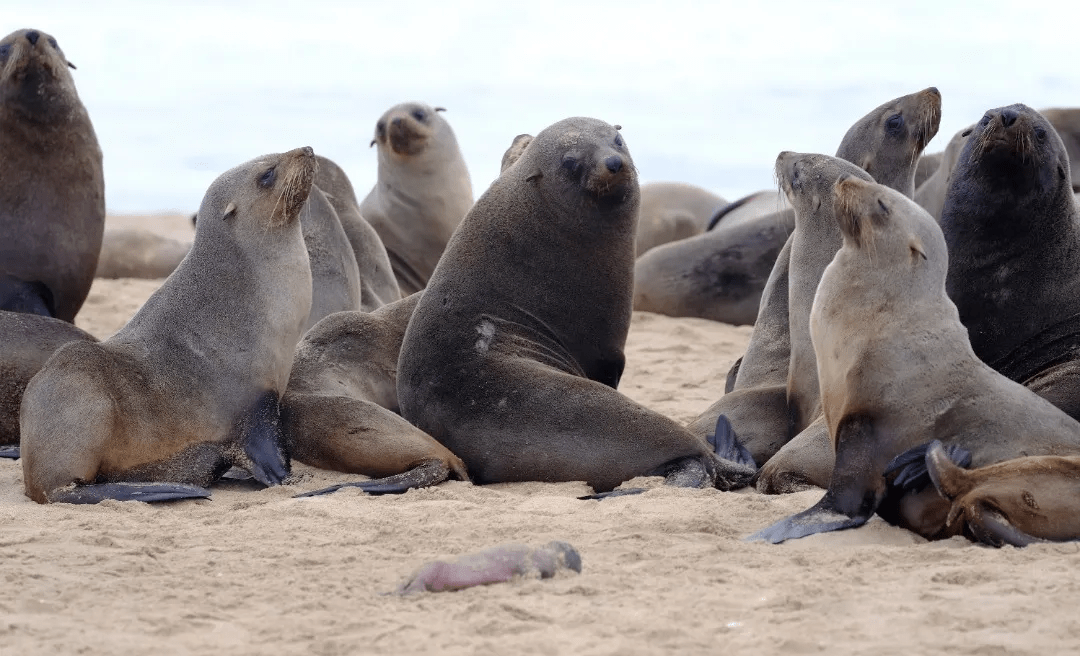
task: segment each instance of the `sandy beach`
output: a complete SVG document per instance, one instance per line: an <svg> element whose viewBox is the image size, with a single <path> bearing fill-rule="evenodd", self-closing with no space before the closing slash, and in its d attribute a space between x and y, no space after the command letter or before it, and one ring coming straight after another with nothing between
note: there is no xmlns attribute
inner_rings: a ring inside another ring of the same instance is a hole
<svg viewBox="0 0 1080 656"><path fill-rule="evenodd" d="M822 490L783 496L662 488L658 477L633 481L654 488L642 495L595 502L575 499L590 490L582 483L475 486L455 481L400 496L370 497L349 489L321 498L293 499L294 494L356 477L294 465L295 483L267 490L236 483L216 486L211 499L157 505L109 501L95 506L39 506L23 496L21 464L0 460L0 550L5 594L0 597L0 655L60 653L255 654L649 654L653 653L1050 654L1074 650L1080 639L1080 582L1072 574L1080 564L1080 543L993 550L957 538L933 544L875 518L861 529L811 537L776 546L743 542L752 532L815 503ZM635 312L627 349L627 370L620 388L628 396L679 421L690 420L722 394L725 372L746 347L751 328ZM449 593L397 597L384 595L425 562L512 541L537 545L555 539L571 542L581 553L584 571L545 581L531 579ZM103 339L122 326L161 281L97 280L76 323ZM193 236L186 217L110 217L109 227L140 223L181 239Z"/></svg>

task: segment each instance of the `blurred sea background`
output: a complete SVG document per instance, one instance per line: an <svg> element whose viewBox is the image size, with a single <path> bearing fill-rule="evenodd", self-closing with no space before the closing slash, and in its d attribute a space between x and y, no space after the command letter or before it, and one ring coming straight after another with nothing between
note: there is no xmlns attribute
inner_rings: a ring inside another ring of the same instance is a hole
<svg viewBox="0 0 1080 656"><path fill-rule="evenodd" d="M748 192L775 187L772 169L778 151L834 152L848 127L871 109L892 98L936 85L943 94L942 128L926 152L940 151L954 132L979 119L985 110L1021 101L1037 109L1080 105L1080 3L953 2L912 0L903 3L802 1L740 2L542 0L523 4L500 0L361 2L342 0L276 1L4 0L5 34L27 26L52 34L78 70L72 71L104 152L107 206L111 213L195 212L207 186L221 172L258 155L308 145L345 167L361 199L376 181L376 155L369 145L377 118L395 103L415 99L446 108L479 196L498 174L500 157L517 133L535 133L565 116L585 115L620 124L642 181L676 180L701 185L732 201Z"/></svg>

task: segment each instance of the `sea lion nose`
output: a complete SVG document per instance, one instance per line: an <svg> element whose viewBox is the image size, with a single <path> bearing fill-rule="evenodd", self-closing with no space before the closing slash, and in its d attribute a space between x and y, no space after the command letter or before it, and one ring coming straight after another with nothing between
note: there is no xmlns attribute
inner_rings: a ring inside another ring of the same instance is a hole
<svg viewBox="0 0 1080 656"><path fill-rule="evenodd" d="M1010 109L1003 109L1000 115L1002 124L1006 127L1009 127L1015 123L1018 117L1018 113L1014 110Z"/></svg>
<svg viewBox="0 0 1080 656"><path fill-rule="evenodd" d="M617 155L612 155L605 159L605 164L608 170L612 173L618 173L623 166L623 161L621 157Z"/></svg>
<svg viewBox="0 0 1080 656"><path fill-rule="evenodd" d="M34 30L27 32L25 36L27 40L32 44L30 45L35 45L40 37L40 33Z"/></svg>
<svg viewBox="0 0 1080 656"><path fill-rule="evenodd" d="M402 123L402 118L400 117L396 117L391 120L391 125L394 126L400 126Z"/></svg>
<svg viewBox="0 0 1080 656"><path fill-rule="evenodd" d="M927 91L931 93L940 97L941 96L940 92L937 87L932 86L927 89Z"/></svg>
<svg viewBox="0 0 1080 656"><path fill-rule="evenodd" d="M307 146L301 148L302 153L306 156L310 157L314 156L314 152L312 148L313 147Z"/></svg>

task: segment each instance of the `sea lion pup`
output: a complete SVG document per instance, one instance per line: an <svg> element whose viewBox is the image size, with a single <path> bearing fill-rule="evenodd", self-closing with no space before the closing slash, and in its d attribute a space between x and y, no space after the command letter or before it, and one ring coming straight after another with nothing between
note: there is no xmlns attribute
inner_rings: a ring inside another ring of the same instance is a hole
<svg viewBox="0 0 1080 656"><path fill-rule="evenodd" d="M1080 453L1080 424L1029 390L997 373L975 356L955 306L944 291L949 258L941 231L932 217L905 196L882 185L847 176L836 184L835 211L843 236L843 244L821 278L810 319L825 418L836 452L835 467L827 492L813 508L788 518L750 537L774 543L815 533L860 526L878 509L889 519L930 538L947 536L946 519L950 504L931 487L916 493L912 486L887 488L884 473L890 460L911 448L935 439L970 451L972 465L979 467L1026 455L1074 455Z"/></svg>
<svg viewBox="0 0 1080 656"><path fill-rule="evenodd" d="M308 198L300 211L300 225L309 259L312 281L312 294L311 309L303 330L305 332L326 316L338 312L359 310L361 306L361 280L354 252L335 210L328 198L318 187L313 185Z"/></svg>
<svg viewBox="0 0 1080 656"><path fill-rule="evenodd" d="M580 574L582 566L580 554L569 543L553 541L537 548L521 544L501 545L461 556L449 561L437 560L424 565L405 580L395 592L400 595L422 592L454 591L476 586L510 581L516 577L537 577L543 579L552 578L560 571L572 571Z"/></svg>
<svg viewBox="0 0 1080 656"><path fill-rule="evenodd" d="M937 220L940 221L945 198L952 172L958 160L965 142L972 132L974 126L969 126L955 133L942 154L940 165L924 183L917 187L913 199Z"/></svg>
<svg viewBox="0 0 1080 656"><path fill-rule="evenodd" d="M397 415L396 366L405 329L422 291L372 312L341 312L326 317L306 333L296 350L288 385L281 402L281 423L293 459L315 467L388 479L350 483L300 495L309 496L331 492L344 487L359 487L370 493L404 492L410 488L437 484L452 475L459 480L469 480L464 464L441 444Z"/></svg>
<svg viewBox="0 0 1080 656"><path fill-rule="evenodd" d="M109 229L104 232L102 246L95 273L96 278L114 279L119 278L138 278L149 279L166 278L179 264L187 254L192 244L165 237L143 229Z"/></svg>
<svg viewBox="0 0 1080 656"><path fill-rule="evenodd" d="M59 347L71 341L96 342L96 338L71 324L54 318L21 313L0 311L0 335L4 335L0 347L0 457L19 458L19 412L25 387L31 379Z"/></svg>
<svg viewBox="0 0 1080 656"><path fill-rule="evenodd" d="M200 218L190 254L121 331L102 343L73 342L60 348L26 387L21 412L22 457L26 495L38 502L92 503L106 499L164 500L208 495L207 486L233 465L247 469L264 485L279 484L290 472L278 422L278 396L285 388L296 344L311 307L311 275L298 216L308 197L315 170L314 152L308 147L264 156L225 172L210 185L198 212Z"/></svg>
<svg viewBox="0 0 1080 656"><path fill-rule="evenodd" d="M0 39L0 164L0 228L5 236L0 248L0 310L34 311L72 322L91 288L101 247L105 215L102 155L91 121L77 94L69 62L51 35L25 28ZM37 297L37 302L26 302L26 297Z"/></svg>
<svg viewBox="0 0 1080 656"><path fill-rule="evenodd" d="M360 280L360 310L372 311L383 305L399 300L402 296L385 247L379 235L360 213L359 204L353 187L347 175L341 167L328 158L316 155L318 165L315 184L325 195L332 206L353 250Z"/></svg>
<svg viewBox="0 0 1080 656"><path fill-rule="evenodd" d="M641 198L636 239L636 252L638 256L657 246L703 233L710 219L720 207L728 205L723 198L697 186L676 182L651 182L640 186Z"/></svg>
<svg viewBox="0 0 1080 656"><path fill-rule="evenodd" d="M1046 119L1023 104L989 110L976 125L962 151L945 198L941 223L950 254L947 290L968 330L975 354L999 372L1037 392L1075 418L1080 418L1080 211L1071 188L1069 157L1059 136Z"/></svg>
<svg viewBox="0 0 1080 656"><path fill-rule="evenodd" d="M371 144L378 146L378 180L360 206L360 212L378 233L386 249L402 295L407 296L425 287L452 233L473 203L471 180L452 129L439 112L445 110L417 102L398 104L386 111L376 124L375 137Z"/></svg>
<svg viewBox="0 0 1080 656"><path fill-rule="evenodd" d="M705 436L722 414L730 420L738 438L760 462L770 461L787 442L800 438L782 460L762 468L757 484L764 491L784 491L805 485L800 468L805 461L822 462L819 451L829 448L824 423L813 424L820 414L816 367L809 332L809 312L821 274L841 244L841 235L834 221L830 223L833 178L793 187L795 195L806 193L799 202L803 213L819 213L812 219L807 215L786 242L768 279L749 346L740 364L733 388L688 426L696 435ZM940 121L941 95L935 87L887 101L864 116L847 131L835 156L859 167L879 182L910 196L913 191L914 171L919 154L936 133ZM840 176L846 166L833 162L819 174ZM777 175L795 175L793 170L787 171L778 157ZM783 485L768 482L778 475ZM793 469L801 473L790 478L787 472ZM813 430L803 437L799 434L813 425ZM826 453L823 461L832 461Z"/></svg>
<svg viewBox="0 0 1080 656"><path fill-rule="evenodd" d="M1060 137L1069 156L1071 173L1071 183L1074 193L1080 193L1080 108L1053 108L1041 110L1042 115L1054 128Z"/></svg>
<svg viewBox="0 0 1080 656"><path fill-rule="evenodd" d="M784 195L773 189L755 192L721 207L711 217L706 227L706 231L711 231L722 225L726 227L756 220L761 217L783 213L790 214L790 205ZM793 216L787 221L793 230Z"/></svg>
<svg viewBox="0 0 1080 656"><path fill-rule="evenodd" d="M622 137L613 126L592 118L569 118L539 132L518 160L497 178L460 224L417 306L404 337L398 367L398 397L404 417L461 457L475 483L526 481L584 481L602 493L635 476L655 472L694 486L715 485L726 490L747 484L755 468L748 462L719 459L711 446L671 420L641 406L616 391L625 363L623 351L631 317L635 228L639 199L636 170ZM715 440L730 459L743 458L737 444L719 437Z"/></svg>
<svg viewBox="0 0 1080 656"><path fill-rule="evenodd" d="M501 160L500 173L504 171L519 159L525 148L533 139L532 135L526 134L520 134L515 137L510 146L505 152Z"/></svg>

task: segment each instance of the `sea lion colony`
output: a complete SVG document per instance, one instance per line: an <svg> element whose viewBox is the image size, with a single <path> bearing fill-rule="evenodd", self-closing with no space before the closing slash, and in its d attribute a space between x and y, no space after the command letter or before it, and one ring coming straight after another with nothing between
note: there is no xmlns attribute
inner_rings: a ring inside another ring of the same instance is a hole
<svg viewBox="0 0 1080 656"><path fill-rule="evenodd" d="M1080 282L1080 221L1067 146L1046 116L1022 105L990 110L952 141L945 156L918 157L937 130L942 96L935 87L887 102L854 124L835 156L782 153L776 163L783 196L757 195L732 204L686 184L642 185L619 125L574 117L511 140L500 175L474 204L467 171L442 108L409 102L393 107L374 123L380 177L362 203L341 167L305 148L256 157L215 179L198 210L194 244L169 250L168 278L123 330L101 343L71 326L102 252L104 208L100 150L58 42L39 30L19 30L0 40L0 218L7 238L0 259L3 456L21 457L26 494L37 502L153 501L205 496L220 477L251 477L265 486L289 482L290 460L378 478L355 485L371 493L399 492L452 477L476 482L585 480L602 497L637 492L617 487L636 475L661 475L669 485L736 489L762 480L759 468L801 432L816 430L770 479L828 486L821 503L754 536L774 542L863 523L875 512L930 538L961 534L994 545L1080 538L1070 498L1080 451L1075 369L1080 350L1071 281ZM768 281L755 277L760 303L750 350L728 379L733 400L759 388L735 415L709 411L688 428L634 403L617 391L634 295L635 256L665 241L694 239L709 226L754 225L773 225ZM110 262L125 241L109 241Z"/></svg>

